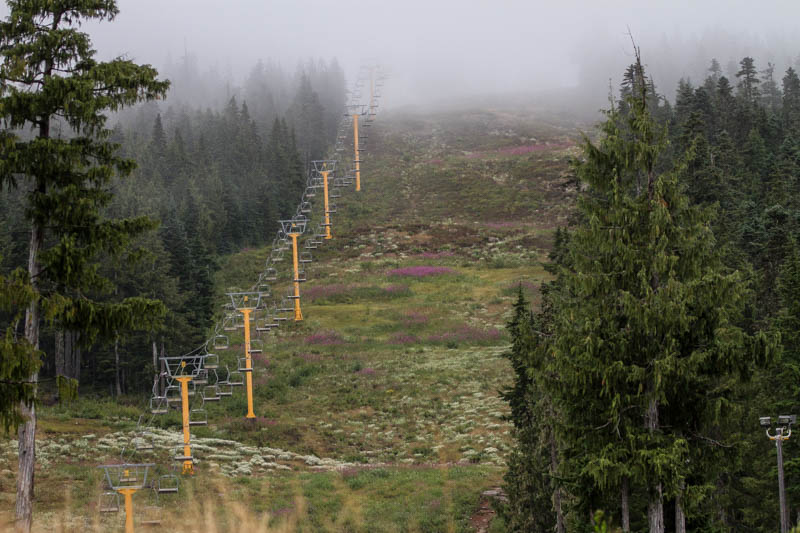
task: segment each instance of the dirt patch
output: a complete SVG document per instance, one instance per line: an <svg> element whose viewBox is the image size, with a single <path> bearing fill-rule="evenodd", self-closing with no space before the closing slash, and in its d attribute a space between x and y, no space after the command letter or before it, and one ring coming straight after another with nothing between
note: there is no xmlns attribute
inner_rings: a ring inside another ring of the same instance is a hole
<svg viewBox="0 0 800 533"><path fill-rule="evenodd" d="M493 501L498 500L503 501L507 501L507 497L501 487L495 487L482 493L478 508L470 518L470 524L476 533L487 533L491 523L496 514L492 506Z"/></svg>

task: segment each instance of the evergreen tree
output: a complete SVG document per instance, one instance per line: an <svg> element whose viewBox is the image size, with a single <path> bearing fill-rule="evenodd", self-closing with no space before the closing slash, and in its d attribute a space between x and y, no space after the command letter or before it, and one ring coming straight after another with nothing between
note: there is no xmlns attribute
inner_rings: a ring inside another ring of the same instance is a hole
<svg viewBox="0 0 800 533"><path fill-rule="evenodd" d="M740 69L736 75L739 80L738 86L739 96L750 106L755 106L758 102L761 92L759 88L760 80L758 79L757 72L753 58L749 57L745 57L740 62Z"/></svg>
<svg viewBox="0 0 800 533"><path fill-rule="evenodd" d="M514 437L517 445L508 459L508 470L504 478L508 504L500 509L509 532L550 531L555 523L555 531L562 533L566 530L563 518L561 489L556 481L559 453L553 427L555 413L545 387L548 352L549 316L547 305L542 313L535 314L531 312L520 286L514 309L513 319L506 325L512 337L512 348L506 355L510 360L514 373L514 384L502 392L502 397L511 406L511 419L514 424Z"/></svg>
<svg viewBox="0 0 800 533"><path fill-rule="evenodd" d="M294 100L288 112L292 125L297 137L297 147L304 165L308 165L311 160L320 159L324 157L325 142L323 108L319 101L318 95L312 87L309 77L304 72L300 78L298 89Z"/></svg>
<svg viewBox="0 0 800 533"><path fill-rule="evenodd" d="M5 126L0 138L0 183L6 187L29 186L26 215L31 227L28 266L28 289L32 294L25 312L25 342L12 343L16 357L2 357L0 365L15 364L14 375L21 366L33 370L39 366L40 321L43 317L81 335L85 342L132 327L147 328L164 312L160 302L131 297L121 302L100 302L91 296L109 290L109 282L99 274L95 258L100 253L118 254L131 237L154 226L148 219L106 220L100 213L112 198L106 187L115 174L128 175L135 164L114 154L117 147L108 140L110 133L105 127L106 113L134 103L164 96L169 84L156 80L156 70L121 59L97 63L88 36L76 28L87 20L112 20L118 12L115 0L67 0L53 3L30 0L9 0L10 16L0 24L0 116ZM30 388L18 408L25 421L19 428L19 462L16 510L18 528L27 531L31 528L35 457L35 383L38 376L34 370L26 385ZM58 116L73 133L70 138L50 135ZM16 138L15 131L35 127L36 137L28 141ZM28 362L20 361L19 350L28 351ZM15 408L4 403L2 412Z"/></svg>
<svg viewBox="0 0 800 533"><path fill-rule="evenodd" d="M775 64L769 62L767 68L761 71L761 82L762 80L761 89L763 105L774 114L779 112L781 103L781 92L774 77Z"/></svg>
<svg viewBox="0 0 800 533"><path fill-rule="evenodd" d="M707 490L714 480L689 459L711 446L718 422L708 415L732 393L720 383L746 370L753 359L764 355L771 344L765 336L750 337L734 324L741 312L747 292L739 273L726 273L719 260L710 226L710 211L689 205L677 179L681 166L662 173L656 170L665 147L665 133L655 124L648 109L647 84L642 82L629 100L627 118L611 110L599 145L585 141L585 160L575 167L590 191L579 203L584 222L571 236L567 264L559 273L560 291L554 316L552 374L557 376L550 387L559 413L558 436L566 443L563 476L581 481L570 485L579 516L588 516L591 504L610 491L624 495L625 479L641 480L641 491L648 502L647 519L651 533L664 532L664 500L673 501L678 522L685 522L685 510L693 505L692 497ZM640 61L636 63L635 76L644 79Z"/></svg>
<svg viewBox="0 0 800 533"><path fill-rule="evenodd" d="M790 67L787 70L782 82L783 99L782 104L782 110L784 126L787 131L796 136L800 135L800 79L794 69Z"/></svg>

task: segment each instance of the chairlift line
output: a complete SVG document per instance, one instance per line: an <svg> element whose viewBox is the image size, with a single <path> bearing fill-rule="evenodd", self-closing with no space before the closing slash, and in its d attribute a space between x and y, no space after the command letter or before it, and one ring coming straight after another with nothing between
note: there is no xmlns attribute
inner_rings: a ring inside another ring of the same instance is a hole
<svg viewBox="0 0 800 533"><path fill-rule="evenodd" d="M295 320L301 320L299 284L308 279L305 270L299 267L313 261L312 252L333 236L331 216L337 212L337 205L332 200L342 197L342 189L355 185L355 190L360 191L360 172L364 149L368 136L358 131L359 117L366 127L374 121L385 78L385 72L375 64L363 65L349 95L344 115L337 129L336 140L330 154L342 154L352 126L354 149L350 167L336 175L340 161L334 158L312 161L303 194L292 219L281 222L281 228L276 234L263 270L255 284L249 291L229 291L230 302L224 305L225 312L215 325L210 336L203 344L180 356L160 357L161 371L155 374L152 394L149 400L149 414L140 416L136 429L121 453L124 462L119 465L103 465L106 490L101 493L98 511L103 513L120 512L120 493L125 497L126 531L133 531L132 494L144 488L149 488L155 498L151 505L144 506L138 522L143 525L158 525L162 522L163 510L158 501L158 494L178 493L179 477L173 474L161 475L148 485L147 474L154 464L125 461L126 455L152 451L154 447L152 424L156 416L168 414L170 406L179 407L183 414L183 444L176 447L173 459L183 464L183 474L193 474L190 427L208 424L208 417L204 402L215 402L233 395L233 387L248 385L248 418L254 417L252 410L252 354L263 353L263 341L249 338L251 322L258 332L268 332L287 320L285 313L295 312ZM283 298L273 295L270 283L278 280L277 263L283 262L291 246L294 267L290 281L296 289ZM238 357L235 371L221 363L218 351L231 349L230 339L223 331L235 332L243 329L245 334L245 357ZM324 193L324 205L318 216L319 221L311 226L315 197ZM370 92L368 103L362 104L362 89L368 87ZM298 239L307 233L301 253ZM216 372L225 366L225 380Z"/></svg>

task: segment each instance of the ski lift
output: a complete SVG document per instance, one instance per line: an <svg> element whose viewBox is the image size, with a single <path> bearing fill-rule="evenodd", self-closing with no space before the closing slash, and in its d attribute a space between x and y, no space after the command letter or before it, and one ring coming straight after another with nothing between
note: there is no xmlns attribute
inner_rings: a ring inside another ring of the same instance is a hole
<svg viewBox="0 0 800 533"><path fill-rule="evenodd" d="M305 241L305 245L304 247L308 250L314 250L318 248L319 241L316 240L312 237Z"/></svg>
<svg viewBox="0 0 800 533"><path fill-rule="evenodd" d="M114 513L119 512L120 508L119 501L119 493L112 491L106 491L101 494L98 509L100 513Z"/></svg>
<svg viewBox="0 0 800 533"><path fill-rule="evenodd" d="M223 330L231 332L232 331L236 331L243 327L243 319L241 315L237 312L231 312L226 314L223 323Z"/></svg>
<svg viewBox="0 0 800 533"><path fill-rule="evenodd" d="M279 312L284 313L292 312L294 310L294 306L290 300L291 299L283 298L280 303L278 309Z"/></svg>
<svg viewBox="0 0 800 533"><path fill-rule="evenodd" d="M277 280L277 271L276 269L272 267L267 267L264 273L264 277L263 279L267 281L273 281Z"/></svg>
<svg viewBox="0 0 800 533"><path fill-rule="evenodd" d="M183 444L176 447L175 452L173 459L177 462L184 462L188 461L193 462L193 456L185 454L185 448Z"/></svg>
<svg viewBox="0 0 800 533"><path fill-rule="evenodd" d="M125 464L106 465L102 465L97 468L103 468L104 474L104 481L108 488L117 492L122 489L133 489L138 490L144 488L147 484L147 475L150 467L155 466L151 463L141 464L123 463Z"/></svg>
<svg viewBox="0 0 800 533"><path fill-rule="evenodd" d="M265 283L260 283L257 288L259 293L261 293L261 298L266 298L270 297L271 293L271 286Z"/></svg>
<svg viewBox="0 0 800 533"><path fill-rule="evenodd" d="M150 410L152 414L157 415L164 414L168 413L168 399L164 396L160 396L156 397L150 397Z"/></svg>
<svg viewBox="0 0 800 533"><path fill-rule="evenodd" d="M248 358L244 357L238 359L238 371L241 372L246 372L248 373L253 371L252 365L249 369L247 366L247 359Z"/></svg>
<svg viewBox="0 0 800 533"><path fill-rule="evenodd" d="M216 402L220 400L219 387L217 384L213 384L205 386L202 392L203 402Z"/></svg>
<svg viewBox="0 0 800 533"><path fill-rule="evenodd" d="M327 233L325 229L323 224L318 224L314 231L314 237L318 238L322 238L326 237Z"/></svg>
<svg viewBox="0 0 800 533"><path fill-rule="evenodd" d="M300 262L298 263L311 263L313 260L312 256L310 251L305 251L300 253L298 261Z"/></svg>
<svg viewBox="0 0 800 533"><path fill-rule="evenodd" d="M292 280L295 282L303 282L307 281L306 273L305 270L299 270L297 273L297 277Z"/></svg>
<svg viewBox="0 0 800 533"><path fill-rule="evenodd" d="M167 403L180 402L181 400L181 386L178 384L170 384L165 387L165 395Z"/></svg>
<svg viewBox="0 0 800 533"><path fill-rule="evenodd" d="M251 354L262 353L263 351L263 343L261 340L257 339L253 339L250 343L250 352Z"/></svg>
<svg viewBox="0 0 800 533"><path fill-rule="evenodd" d="M316 195L315 188L309 185L306 189L305 193L304 193L307 198L314 198Z"/></svg>
<svg viewBox="0 0 800 533"><path fill-rule="evenodd" d="M230 298L233 305L236 309L260 309L264 307L266 300L260 292L228 292L227 294ZM253 315L251 314L249 319L253 320ZM243 317L241 321L243 328Z"/></svg>
<svg viewBox="0 0 800 533"><path fill-rule="evenodd" d="M244 386L244 376L241 371L236 370L230 372L228 380L230 386Z"/></svg>
<svg viewBox="0 0 800 533"><path fill-rule="evenodd" d="M337 208L337 203L333 201L331 201L330 203L329 201L328 211L326 211L330 214L334 214L337 212L338 206Z"/></svg>
<svg viewBox="0 0 800 533"><path fill-rule="evenodd" d="M203 354L203 360L202 364L205 369L213 371L219 367L219 356L216 354Z"/></svg>
<svg viewBox="0 0 800 533"><path fill-rule="evenodd" d="M206 385L208 382L208 371L204 368L200 368L195 371L192 375L192 382L196 385Z"/></svg>
<svg viewBox="0 0 800 533"><path fill-rule="evenodd" d="M201 407L190 410L189 426L206 426L208 423L207 414L205 409Z"/></svg>
<svg viewBox="0 0 800 533"><path fill-rule="evenodd" d="M308 201L304 201L300 203L299 212L303 214L308 214L312 212L312 207L310 202Z"/></svg>
<svg viewBox="0 0 800 533"><path fill-rule="evenodd" d="M180 480L179 480L178 476L171 474L167 474L159 477L156 487L156 491L161 494L174 493L178 493Z"/></svg>
<svg viewBox="0 0 800 533"><path fill-rule="evenodd" d="M143 508L139 524L143 526L156 526L161 524L163 515L163 508L157 505L148 505Z"/></svg>
<svg viewBox="0 0 800 533"><path fill-rule="evenodd" d="M285 230L280 233L282 236L276 239L275 243L273 243L273 250L281 251L281 252L289 250L289 245Z"/></svg>
<svg viewBox="0 0 800 533"><path fill-rule="evenodd" d="M214 337L213 345L215 350L228 349L229 347L229 340L227 336L223 335L218 335Z"/></svg>
<svg viewBox="0 0 800 533"><path fill-rule="evenodd" d="M264 317L257 319L255 328L256 332L269 332L272 326L271 322L268 316L264 316Z"/></svg>

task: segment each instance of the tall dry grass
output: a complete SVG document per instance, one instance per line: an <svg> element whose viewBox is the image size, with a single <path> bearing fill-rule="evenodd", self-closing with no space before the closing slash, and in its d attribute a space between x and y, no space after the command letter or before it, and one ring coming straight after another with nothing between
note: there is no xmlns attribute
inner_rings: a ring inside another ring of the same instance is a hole
<svg viewBox="0 0 800 533"><path fill-rule="evenodd" d="M256 511L246 502L236 499L237 491L232 485L223 481L216 481L200 494L186 494L160 498L161 523L153 528L141 523L152 492L149 488L136 493L133 500L135 530L140 531L168 531L172 533L286 533L296 532L305 518L306 500L298 490L294 495L292 508L281 512L279 516L273 516L269 513ZM34 512L33 533L102 533L125 530L125 515L123 501L120 497L120 510L116 513L96 513L96 501L90 510L73 506L67 490L61 510ZM0 522L0 532L15 532L11 509L9 514L4 513Z"/></svg>

